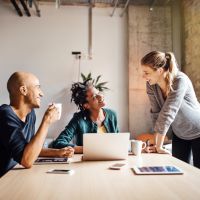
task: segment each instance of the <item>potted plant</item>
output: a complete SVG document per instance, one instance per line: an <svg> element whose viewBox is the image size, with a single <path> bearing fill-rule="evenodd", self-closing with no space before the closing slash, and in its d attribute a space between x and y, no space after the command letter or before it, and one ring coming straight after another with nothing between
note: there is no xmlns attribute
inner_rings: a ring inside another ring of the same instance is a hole
<svg viewBox="0 0 200 200"><path fill-rule="evenodd" d="M91 81L91 82L94 86L94 87L100 91L101 92L105 91L103 90L107 90L110 89L104 86L109 82L99 82L101 77L103 76L101 75L97 76L96 79L92 78L92 76L90 72L88 75L84 75L82 72L81 75L83 82Z"/></svg>

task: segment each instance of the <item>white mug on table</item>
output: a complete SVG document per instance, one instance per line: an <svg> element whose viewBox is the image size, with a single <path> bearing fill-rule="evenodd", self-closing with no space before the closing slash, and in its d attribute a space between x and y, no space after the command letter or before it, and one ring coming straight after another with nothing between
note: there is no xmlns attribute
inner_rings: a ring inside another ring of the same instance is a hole
<svg viewBox="0 0 200 200"><path fill-rule="evenodd" d="M134 155L138 156L141 155L142 150L145 148L146 148L146 143L139 140L131 140L131 151Z"/></svg>

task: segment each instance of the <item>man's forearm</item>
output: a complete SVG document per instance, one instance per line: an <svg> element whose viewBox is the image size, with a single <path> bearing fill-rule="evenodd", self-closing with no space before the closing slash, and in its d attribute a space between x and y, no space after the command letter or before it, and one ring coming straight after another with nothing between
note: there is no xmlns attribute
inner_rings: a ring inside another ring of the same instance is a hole
<svg viewBox="0 0 200 200"><path fill-rule="evenodd" d="M43 146L43 144L47 134L49 126L49 124L43 121L40 126L34 137L31 140L26 146L24 150L23 156L21 161L21 165L22 165L27 168L30 168L33 164L36 159L40 153Z"/></svg>

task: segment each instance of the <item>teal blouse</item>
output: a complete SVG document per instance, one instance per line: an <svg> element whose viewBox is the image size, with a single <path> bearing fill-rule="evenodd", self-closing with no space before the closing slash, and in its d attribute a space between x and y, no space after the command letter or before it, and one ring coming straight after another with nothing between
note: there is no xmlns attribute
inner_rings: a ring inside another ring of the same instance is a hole
<svg viewBox="0 0 200 200"><path fill-rule="evenodd" d="M85 111L81 111L77 113L75 113L73 117L65 128L60 134L57 138L52 144L53 149L54 148L63 148L69 146L70 146L74 147L75 145L82 146L83 146L83 134L86 133L97 133L97 128L98 128L97 124L90 119L89 114ZM106 109L104 108L103 110L105 114L105 120L103 121L103 125L104 125L108 133L118 133L119 131L117 121L116 113L110 109ZM72 139L76 139L75 140L74 144L71 143Z"/></svg>

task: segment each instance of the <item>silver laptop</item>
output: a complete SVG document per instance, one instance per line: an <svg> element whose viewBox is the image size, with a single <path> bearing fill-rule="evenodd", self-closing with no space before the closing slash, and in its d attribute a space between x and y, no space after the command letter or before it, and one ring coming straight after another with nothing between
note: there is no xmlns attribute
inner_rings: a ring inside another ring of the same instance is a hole
<svg viewBox="0 0 200 200"><path fill-rule="evenodd" d="M128 156L129 143L130 133L107 133L103 134L95 133L88 133L83 135L83 160L117 160L126 159Z"/></svg>

